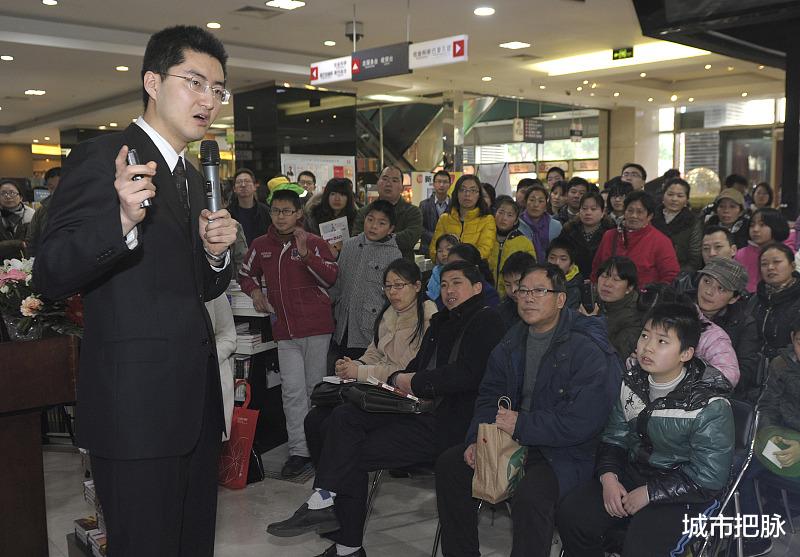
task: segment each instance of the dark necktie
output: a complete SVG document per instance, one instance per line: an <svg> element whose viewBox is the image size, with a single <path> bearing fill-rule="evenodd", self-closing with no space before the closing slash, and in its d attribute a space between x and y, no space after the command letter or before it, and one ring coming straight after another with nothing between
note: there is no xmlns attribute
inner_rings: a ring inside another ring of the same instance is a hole
<svg viewBox="0 0 800 557"><path fill-rule="evenodd" d="M173 176L178 194L178 198L185 213L185 218L188 223L190 212L186 182L186 176L184 163L180 156L173 172Z"/></svg>

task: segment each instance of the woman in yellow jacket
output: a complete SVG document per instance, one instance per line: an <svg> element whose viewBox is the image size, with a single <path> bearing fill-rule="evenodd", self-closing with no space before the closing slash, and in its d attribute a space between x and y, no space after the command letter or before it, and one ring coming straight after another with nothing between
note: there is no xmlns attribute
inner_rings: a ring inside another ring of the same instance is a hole
<svg viewBox="0 0 800 557"><path fill-rule="evenodd" d="M451 234L457 237L463 243L468 243L475 246L483 259L488 259L495 239L495 220L481 194L481 185L477 176L470 174L465 174L458 179L455 185L452 196L452 207L449 213L442 214L438 221L430 245L430 257L432 261L436 261L436 243L438 238L445 234Z"/></svg>
<svg viewBox="0 0 800 557"><path fill-rule="evenodd" d="M536 258L537 254L532 243L525 234L518 229L520 208L510 196L502 195L495 200L497 209L495 214L496 226L496 233L488 262L494 278L497 291L501 299L505 296L505 287L501 275L503 266L510 255L516 252L526 252Z"/></svg>

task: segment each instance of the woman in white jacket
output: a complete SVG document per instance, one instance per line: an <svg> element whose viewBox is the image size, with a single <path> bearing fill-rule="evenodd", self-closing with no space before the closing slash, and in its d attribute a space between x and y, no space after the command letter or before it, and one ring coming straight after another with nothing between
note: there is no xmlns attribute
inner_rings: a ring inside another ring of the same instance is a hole
<svg viewBox="0 0 800 557"><path fill-rule="evenodd" d="M212 300L205 303L214 329L220 376L225 426L225 431L222 438L223 442L228 439L230 432L234 401L234 388L232 358L236 348L236 331L231 306L225 293Z"/></svg>

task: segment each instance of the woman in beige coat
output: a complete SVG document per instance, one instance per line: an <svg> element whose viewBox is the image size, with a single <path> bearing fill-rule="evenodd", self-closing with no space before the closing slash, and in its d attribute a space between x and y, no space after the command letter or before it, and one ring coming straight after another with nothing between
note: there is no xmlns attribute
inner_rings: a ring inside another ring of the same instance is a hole
<svg viewBox="0 0 800 557"><path fill-rule="evenodd" d="M236 348L236 331L231 307L226 295L224 293L213 300L206 302L206 308L209 314L214 329L219 367L225 425L225 431L223 435L223 442L229 438L234 402L234 385L232 363L233 355Z"/></svg>

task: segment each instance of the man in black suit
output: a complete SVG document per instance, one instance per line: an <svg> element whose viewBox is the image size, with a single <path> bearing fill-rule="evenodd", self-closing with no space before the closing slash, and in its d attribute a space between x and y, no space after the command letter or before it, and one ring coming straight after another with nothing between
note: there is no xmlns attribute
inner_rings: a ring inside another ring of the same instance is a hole
<svg viewBox="0 0 800 557"><path fill-rule="evenodd" d="M150 37L142 67L144 115L122 132L99 137L76 146L66 162L60 184L51 204L49 220L34 268L35 282L45 296L58 299L79 292L83 294L85 317L78 388L77 427L79 445L90 451L96 491L106 516L109 556L213 556L217 485L217 461L224 424L214 334L204 303L223 293L231 278L229 247L236 238L236 224L225 209L212 213L206 208L202 176L189 164L183 165L186 145L203 137L230 93L225 89L226 53L221 42L201 28L180 26L165 29ZM145 164L126 166L126 154L134 147ZM151 207L141 208L144 199L151 199Z"/></svg>

